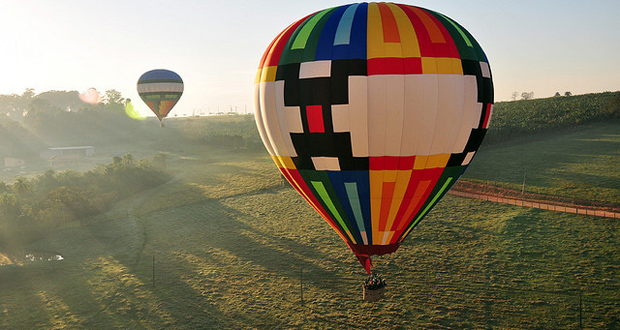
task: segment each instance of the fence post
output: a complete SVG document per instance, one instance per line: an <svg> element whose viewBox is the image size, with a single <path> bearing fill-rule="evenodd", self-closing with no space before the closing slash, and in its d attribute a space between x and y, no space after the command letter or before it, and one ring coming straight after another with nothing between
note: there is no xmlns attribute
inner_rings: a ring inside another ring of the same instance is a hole
<svg viewBox="0 0 620 330"><path fill-rule="evenodd" d="M300 298L302 308L304 306L303 291L303 269L300 269Z"/></svg>
<svg viewBox="0 0 620 330"><path fill-rule="evenodd" d="M580 330L583 329L582 318L582 292L583 291L579 290L579 328Z"/></svg>

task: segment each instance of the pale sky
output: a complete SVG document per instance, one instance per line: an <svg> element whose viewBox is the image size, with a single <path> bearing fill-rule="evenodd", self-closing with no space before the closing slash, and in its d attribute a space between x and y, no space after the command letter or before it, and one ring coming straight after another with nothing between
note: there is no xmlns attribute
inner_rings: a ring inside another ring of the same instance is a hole
<svg viewBox="0 0 620 330"><path fill-rule="evenodd" d="M327 8L347 4L353 1L316 0L308 1L286 0L33 0L0 0L0 94L21 94L27 88L34 88L36 94L51 90L76 90L81 92L93 87L102 92L113 88L132 100L137 109L146 114L151 112L141 101L136 91L136 83L140 75L148 70L162 68L177 72L184 80L185 90L181 99L169 116L233 110L253 112L253 81L260 57L272 39L289 24L310 13ZM620 90L620 0L521 0L517 1L493 0L416 0L399 2L437 11L454 19L466 28L482 46L489 59L494 81L496 102L510 100L514 92L534 92L534 98L551 97L557 92L579 94Z"/></svg>

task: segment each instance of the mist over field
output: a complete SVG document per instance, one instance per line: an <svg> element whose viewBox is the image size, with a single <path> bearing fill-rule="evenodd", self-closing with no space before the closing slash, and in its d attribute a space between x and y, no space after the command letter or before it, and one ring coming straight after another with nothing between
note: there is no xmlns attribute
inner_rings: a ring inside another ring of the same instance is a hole
<svg viewBox="0 0 620 330"><path fill-rule="evenodd" d="M366 275L347 246L283 178L262 146L252 115L166 118L163 129L156 118L132 119L126 112L127 99L112 89L100 103L91 104L80 100L78 92L51 91L38 94L27 90L23 95L0 95L0 328L94 328L277 329L448 328L610 328L620 327L620 272L618 220L560 213L448 196L431 211L396 253L373 260L388 284L385 298L373 304L362 301L361 284ZM615 92L498 103L486 141L462 179L496 184L526 191L620 204L620 177L616 169L620 162L619 95Z"/></svg>

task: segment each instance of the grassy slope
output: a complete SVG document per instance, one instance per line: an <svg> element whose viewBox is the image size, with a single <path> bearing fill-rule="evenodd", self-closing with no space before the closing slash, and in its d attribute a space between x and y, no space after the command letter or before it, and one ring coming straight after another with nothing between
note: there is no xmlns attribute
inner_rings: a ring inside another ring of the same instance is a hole
<svg viewBox="0 0 620 330"><path fill-rule="evenodd" d="M270 160L263 154L245 154L240 151L207 150L192 145L171 153L173 171L179 174L172 182L121 203L113 212L90 219L85 226L70 225L31 248L63 254L64 262L0 267L0 328L102 329L106 328L157 329L161 328L206 329L359 329L525 328L578 328L578 289L584 292L584 328L620 328L620 265L617 221L549 212L450 197L445 198L418 227L396 254L375 259L376 264L387 277L389 290L385 299L375 304L363 303L359 285L364 277L362 269L344 243L282 179ZM492 152L511 153L495 147L477 157L471 169L494 158ZM304 284L304 306L300 304L300 274ZM153 283L153 256L155 260L155 287ZM599 139L587 134L581 140Z"/></svg>
<svg viewBox="0 0 620 330"><path fill-rule="evenodd" d="M525 187L527 191L545 193L589 200L620 203L620 134L620 120L616 119L602 124L590 125L561 133L545 135L523 141L482 148L463 177L507 185L520 190L525 176Z"/></svg>

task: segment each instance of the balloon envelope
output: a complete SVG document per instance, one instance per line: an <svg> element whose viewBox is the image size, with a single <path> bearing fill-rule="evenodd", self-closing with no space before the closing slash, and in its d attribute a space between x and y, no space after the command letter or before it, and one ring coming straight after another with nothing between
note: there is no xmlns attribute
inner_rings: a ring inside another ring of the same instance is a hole
<svg viewBox="0 0 620 330"><path fill-rule="evenodd" d="M147 71L140 77L137 83L137 91L141 98L156 115L160 121L165 118L181 97L184 87L181 77L173 71L161 69Z"/></svg>
<svg viewBox="0 0 620 330"><path fill-rule="evenodd" d="M459 178L474 156L487 130L492 111L493 89L488 60L478 43L462 26L442 14L413 6L389 3L359 3L332 8L314 13L290 25L273 40L261 59L255 83L255 115L261 138L277 166L299 193L315 208L356 254L366 271L370 271L370 256L394 252L412 230Z"/></svg>

